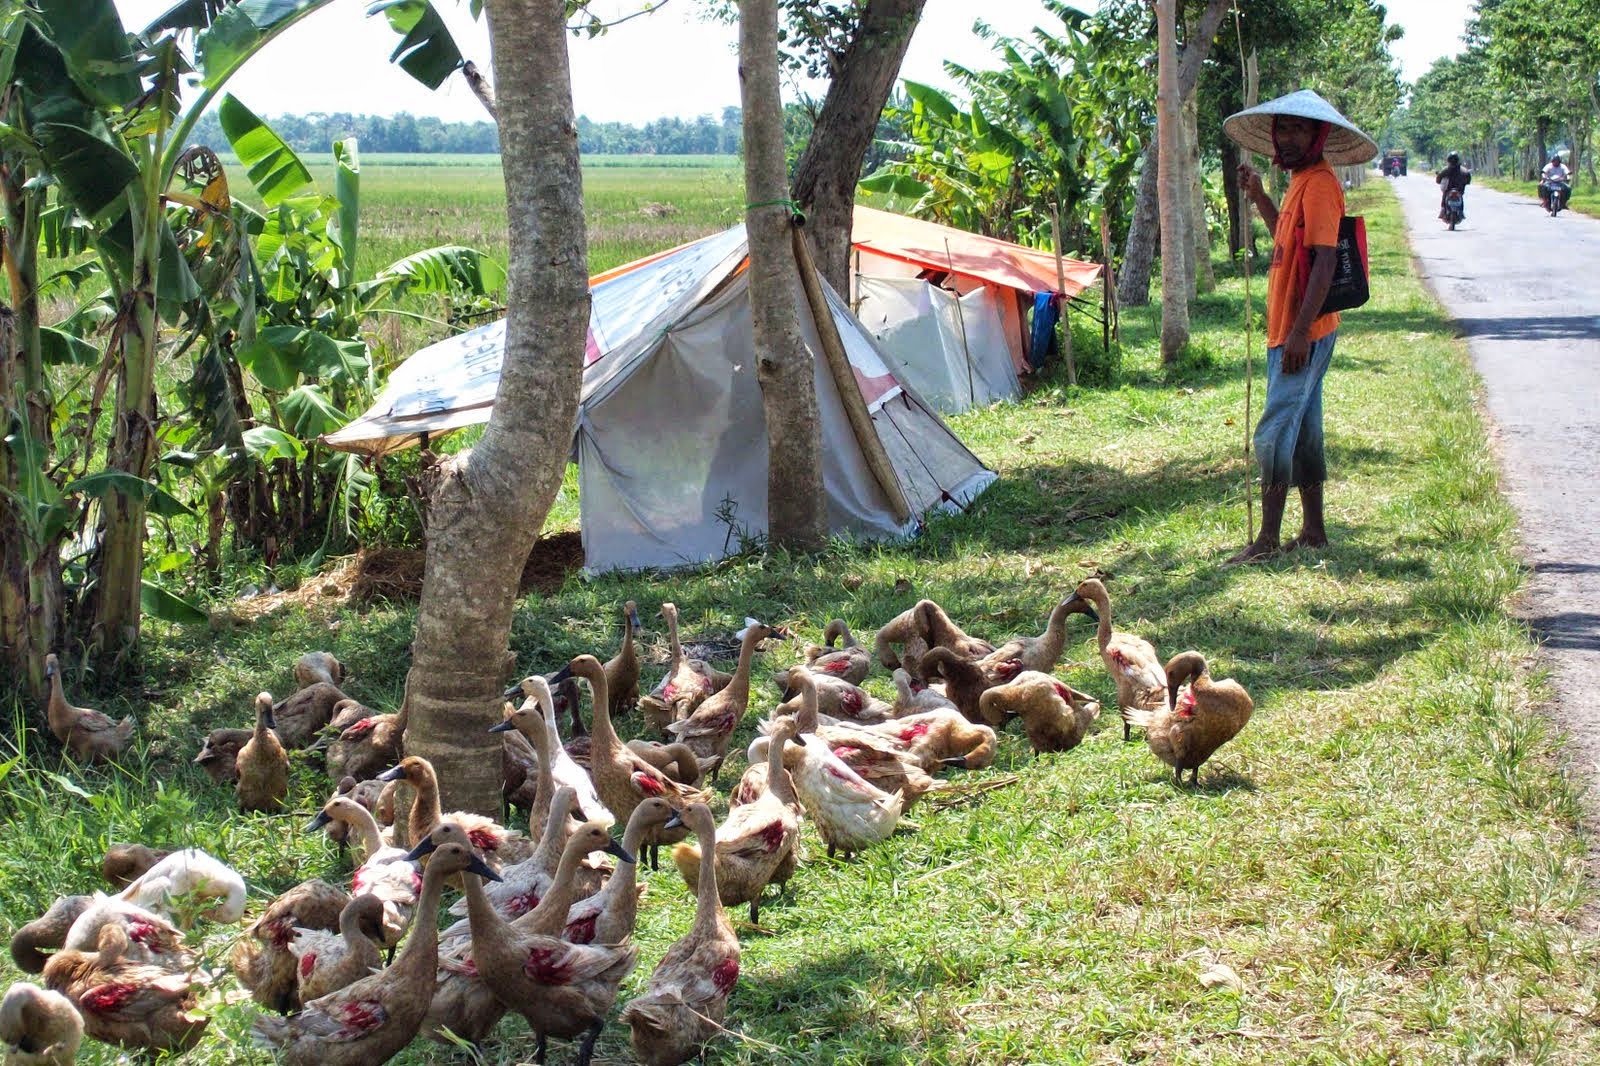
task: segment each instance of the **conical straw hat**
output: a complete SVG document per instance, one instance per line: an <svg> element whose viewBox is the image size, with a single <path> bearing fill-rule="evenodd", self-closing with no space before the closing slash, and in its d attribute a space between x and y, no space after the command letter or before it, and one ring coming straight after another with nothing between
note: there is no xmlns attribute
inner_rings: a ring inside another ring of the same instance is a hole
<svg viewBox="0 0 1600 1066"><path fill-rule="evenodd" d="M1358 165L1373 158L1379 153L1376 143L1312 90L1300 90L1231 115L1224 121L1223 130L1234 141L1251 152L1268 157L1273 157L1272 122L1275 115L1290 115L1331 123L1331 129L1323 151L1324 160L1333 165Z"/></svg>

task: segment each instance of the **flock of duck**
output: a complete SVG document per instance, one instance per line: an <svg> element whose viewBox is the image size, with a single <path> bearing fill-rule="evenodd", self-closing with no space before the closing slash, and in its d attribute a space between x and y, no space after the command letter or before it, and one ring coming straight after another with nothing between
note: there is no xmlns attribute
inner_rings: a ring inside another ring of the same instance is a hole
<svg viewBox="0 0 1600 1066"><path fill-rule="evenodd" d="M261 1007L252 1035L286 1063L350 1066L384 1063L420 1034L445 1043L481 1043L508 1011L526 1018L544 1063L547 1038L581 1039L576 1062L585 1066L639 952L633 941L641 860L658 869L663 844L697 900L693 927L659 959L645 990L620 1010L637 1060L650 1066L688 1062L718 1035L740 968L740 942L724 908L747 904L754 924L768 884L784 885L800 867L799 820L810 819L830 854L851 855L886 839L921 796L950 785L935 773L990 764L998 732L1015 716L1036 753L1075 748L1100 713L1097 701L1052 676L1074 612L1097 621L1100 654L1114 681L1126 740L1135 726L1180 783L1248 722L1253 702L1237 681L1213 681L1200 652L1182 652L1163 666L1150 642L1113 628L1106 587L1090 578L1052 610L1045 632L994 645L965 633L936 602L924 599L879 629L869 650L837 619L799 663L773 676L784 700L759 728L720 825L709 806L734 733L750 706L752 657L763 639L791 637L787 629L748 619L731 676L683 652L673 604L662 604L671 657L659 684L641 694L637 606L625 604L622 648L607 662L582 654L549 676L531 674L507 692L500 725L506 805L528 811L525 834L477 814L442 811L437 777L427 760L402 754L407 709L382 715L343 694L344 668L330 653L310 652L295 665L300 688L285 701L258 695L253 729L214 730L195 759L217 783L231 783L243 811L280 811L288 799L290 748L321 751L335 787L305 831L324 831L355 856L349 888L311 879L272 900L233 945L231 971ZM245 917L246 886L237 873L202 851L113 845L101 870L115 891L64 897L12 938L13 961L45 984L14 983L0 1003L0 1034L8 1063L71 1063L84 1034L124 1049L176 1053L195 1047L209 1023L196 1004L207 980L184 936L198 920L233 923ZM113 758L130 739L133 723L67 704L53 655L47 724L71 755L86 762ZM884 702L861 687L875 661L893 673L897 697ZM637 710L652 737L621 741L612 718ZM435 919L447 886L464 894L448 911L459 920L441 931ZM579 680L591 689L591 727L582 725Z"/></svg>

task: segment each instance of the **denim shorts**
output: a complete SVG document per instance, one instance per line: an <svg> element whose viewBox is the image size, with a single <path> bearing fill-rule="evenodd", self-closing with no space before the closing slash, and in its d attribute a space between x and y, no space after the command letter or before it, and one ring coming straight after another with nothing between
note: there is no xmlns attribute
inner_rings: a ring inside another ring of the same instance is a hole
<svg viewBox="0 0 1600 1066"><path fill-rule="evenodd" d="M1312 344L1307 364L1295 374L1285 374L1282 369L1283 348L1268 348L1266 404L1255 431L1254 444L1264 484L1304 486L1321 484L1327 477L1322 416L1322 383L1331 361L1337 335L1337 330Z"/></svg>

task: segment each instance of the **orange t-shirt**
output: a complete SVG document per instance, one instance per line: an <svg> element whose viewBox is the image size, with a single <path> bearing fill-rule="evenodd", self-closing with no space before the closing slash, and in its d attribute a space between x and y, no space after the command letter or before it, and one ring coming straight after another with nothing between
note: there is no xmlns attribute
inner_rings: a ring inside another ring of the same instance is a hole
<svg viewBox="0 0 1600 1066"><path fill-rule="evenodd" d="M1298 313L1307 278L1303 275L1309 268L1307 249L1314 247L1333 247L1337 244L1339 224L1345 209L1342 185L1329 163L1320 161L1294 173L1278 215L1268 282L1267 309L1267 347L1283 346ZM1308 335L1313 342L1326 336L1338 328L1341 319L1336 312L1314 318Z"/></svg>

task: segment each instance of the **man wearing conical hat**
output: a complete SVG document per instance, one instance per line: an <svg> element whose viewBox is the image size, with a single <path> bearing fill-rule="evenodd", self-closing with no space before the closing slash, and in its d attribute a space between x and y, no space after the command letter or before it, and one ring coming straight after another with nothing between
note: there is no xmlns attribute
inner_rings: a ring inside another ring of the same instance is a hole
<svg viewBox="0 0 1600 1066"><path fill-rule="evenodd" d="M1256 539L1228 562L1249 562L1300 546L1321 547L1328 543L1323 514L1323 490L1327 475L1322 424L1322 382L1331 362L1340 319L1338 313L1321 313L1336 268L1336 248L1344 204L1342 184L1330 165L1362 163L1377 154L1376 144L1312 91L1302 90L1228 117L1223 130L1248 150L1268 157L1292 176L1282 204L1273 204L1257 171L1247 162L1239 166L1240 185L1273 233L1273 250L1268 279L1267 312L1268 375L1267 400L1253 439L1263 481L1262 526ZM1291 485L1298 489L1302 507L1302 529L1288 544L1280 544L1281 525Z"/></svg>

